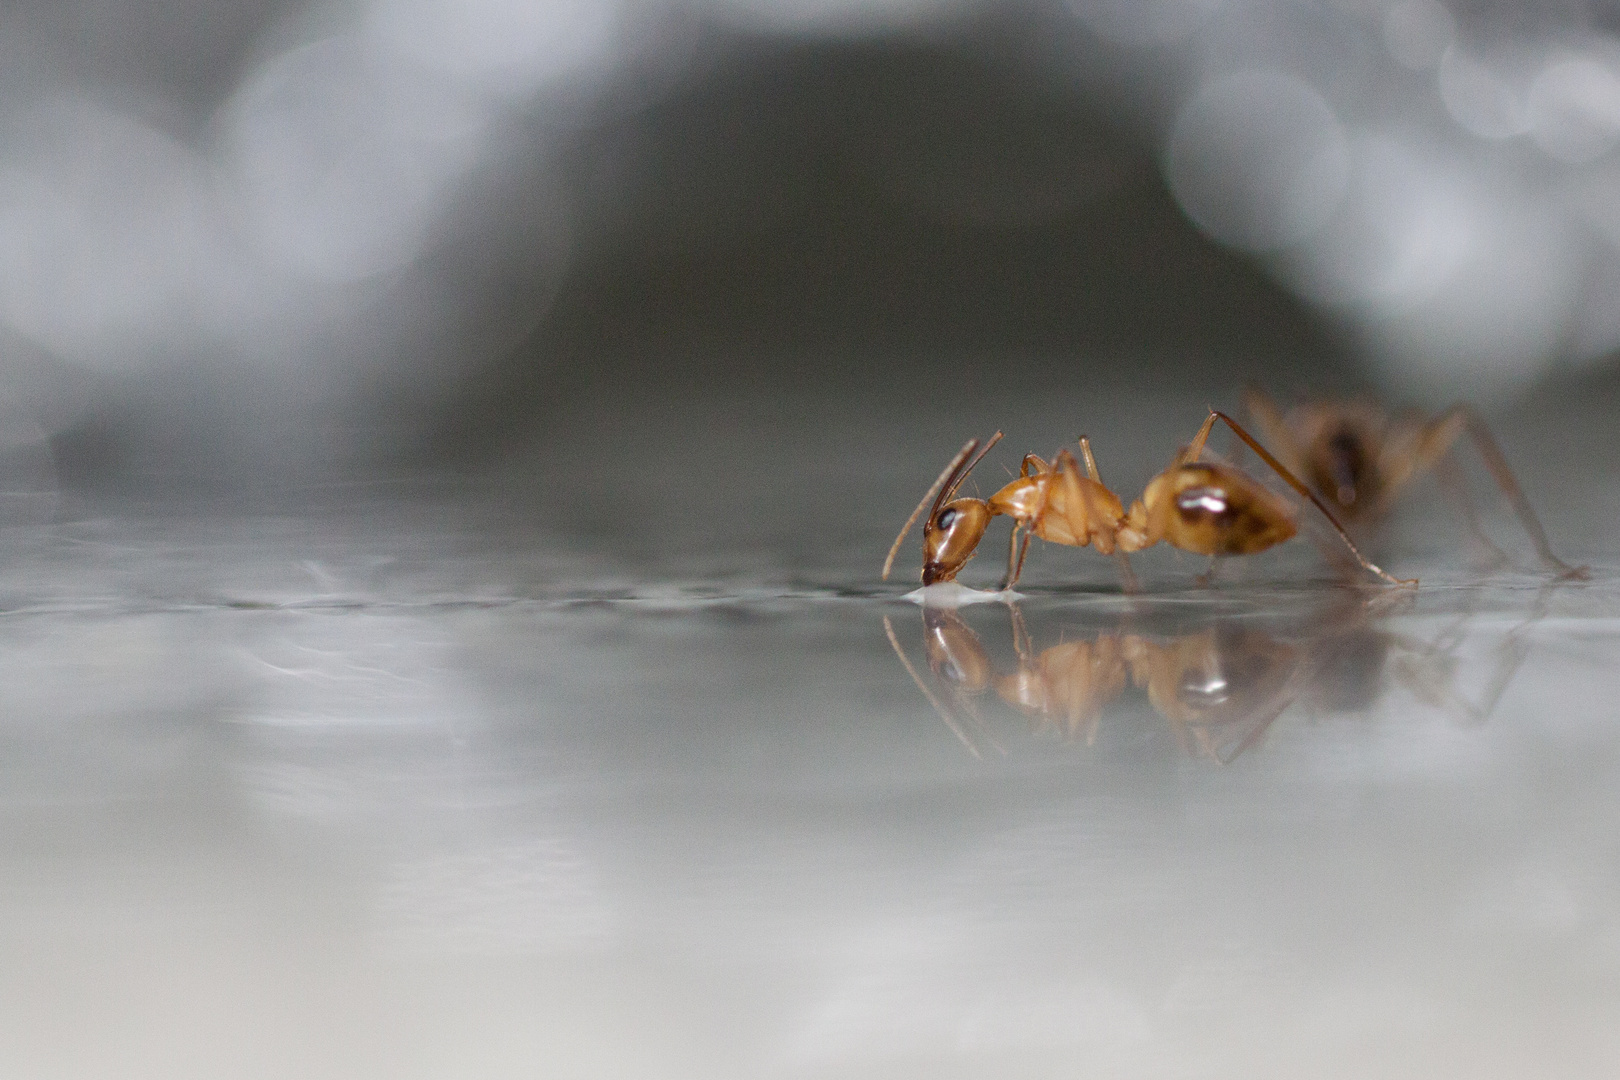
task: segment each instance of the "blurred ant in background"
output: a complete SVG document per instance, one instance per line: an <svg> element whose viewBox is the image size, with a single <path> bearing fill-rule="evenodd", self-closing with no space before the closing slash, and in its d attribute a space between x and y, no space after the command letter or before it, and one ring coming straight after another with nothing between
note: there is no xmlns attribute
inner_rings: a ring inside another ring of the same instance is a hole
<svg viewBox="0 0 1620 1080"><path fill-rule="evenodd" d="M1266 392L1251 386L1244 394L1245 409L1285 467L1309 482L1346 523L1375 523L1387 515L1394 502L1414 479L1432 470L1446 489L1455 495L1469 531L1503 564L1508 558L1485 536L1469 499L1459 464L1450 452L1464 431L1469 435L1488 471L1514 510L1544 564L1564 578L1586 578L1587 568L1570 566L1552 552L1547 537L1499 447L1481 417L1471 407L1459 404L1431 418L1414 411L1392 413L1367 400L1308 401L1283 412Z"/></svg>

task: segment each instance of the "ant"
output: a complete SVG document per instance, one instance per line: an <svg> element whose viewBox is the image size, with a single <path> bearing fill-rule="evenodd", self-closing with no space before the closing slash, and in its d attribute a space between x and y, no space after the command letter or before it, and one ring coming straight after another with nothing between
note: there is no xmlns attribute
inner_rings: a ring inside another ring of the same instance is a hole
<svg viewBox="0 0 1620 1080"><path fill-rule="evenodd" d="M1295 536L1297 528L1291 506L1241 469L1223 463L1198 461L1217 418L1222 421L1272 469L1325 516L1361 567L1394 585L1416 586L1418 581L1395 578L1366 559L1323 501L1229 416L1212 409L1193 440L1166 470L1153 479L1126 513L1118 496L1103 484L1087 437L1078 440L1088 475L1082 476L1073 453L1064 448L1050 466L1034 453L1024 456L1019 475L987 500L955 497L957 490L1002 435L999 431L981 446L979 439L970 440L946 467L908 519L891 548L881 576L886 580L905 536L932 499L924 531L923 585L952 581L975 552L992 517L1003 514L1014 519L1004 589L1010 589L1019 579L1031 537L1072 546L1092 546L1102 554L1118 553L1128 590L1135 587L1125 556L1163 541L1181 549L1211 556L1258 553Z"/></svg>
<svg viewBox="0 0 1620 1080"><path fill-rule="evenodd" d="M1434 470L1447 488L1457 493L1461 512L1472 534L1503 563L1507 558L1483 533L1466 494L1459 467L1450 453L1460 436L1466 431L1493 479L1513 508L1544 564L1564 578L1586 578L1587 568L1570 566L1552 552L1548 539L1496 441L1477 411L1462 403L1431 417L1410 411L1393 414L1368 400L1314 401L1294 406L1286 413L1261 389L1249 386L1244 395L1245 409L1289 468L1310 480L1312 487L1331 503L1346 522L1374 522L1384 517L1405 487L1425 472Z"/></svg>

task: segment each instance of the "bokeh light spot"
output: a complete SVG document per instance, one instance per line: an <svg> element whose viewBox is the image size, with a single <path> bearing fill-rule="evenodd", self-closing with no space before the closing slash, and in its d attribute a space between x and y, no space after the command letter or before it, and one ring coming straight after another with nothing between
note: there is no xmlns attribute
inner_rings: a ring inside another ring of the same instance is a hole
<svg viewBox="0 0 1620 1080"><path fill-rule="evenodd" d="M1344 194L1350 171L1349 145L1336 117L1322 97L1301 80L1283 73L1261 71L1231 75L1206 85L1183 109L1173 125L1165 156L1165 170L1175 199L1199 228L1223 243L1256 251L1273 250L1303 241L1328 222Z"/></svg>

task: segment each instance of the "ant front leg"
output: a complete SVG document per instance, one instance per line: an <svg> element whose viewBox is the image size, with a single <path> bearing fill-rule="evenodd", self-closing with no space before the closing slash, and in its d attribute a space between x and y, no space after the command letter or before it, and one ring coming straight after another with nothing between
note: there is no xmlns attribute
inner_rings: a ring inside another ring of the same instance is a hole
<svg viewBox="0 0 1620 1080"><path fill-rule="evenodd" d="M1007 575L1002 586L1002 591L1011 590L1016 583L1021 571L1022 559L1018 557L1018 543L1020 528L1020 522L1015 518L1012 524L1009 540Z"/></svg>

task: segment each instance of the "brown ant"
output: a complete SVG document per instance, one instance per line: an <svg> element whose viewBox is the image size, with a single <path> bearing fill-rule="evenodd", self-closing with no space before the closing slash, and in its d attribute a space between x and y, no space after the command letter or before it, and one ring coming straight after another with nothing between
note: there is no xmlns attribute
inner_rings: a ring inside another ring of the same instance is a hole
<svg viewBox="0 0 1620 1080"><path fill-rule="evenodd" d="M1018 581L1031 537L1072 546L1092 546L1104 554L1120 553L1128 589L1134 584L1123 556L1163 541L1181 549L1211 556L1258 553L1293 537L1297 531L1293 510L1285 501L1234 465L1198 461L1216 419L1222 420L1286 482L1322 512L1361 567L1393 584L1416 586L1416 580L1399 580L1365 559L1328 507L1307 487L1228 415L1212 409L1190 445L1183 449L1169 468L1152 480L1128 511L1102 482L1087 437L1079 440L1088 475L1082 476L1073 453L1062 449L1051 466L1034 454L1024 456L1019 475L988 499L954 498L960 485L1001 437L1000 431L983 444L971 439L952 460L909 517L890 550L881 576L886 580L905 535L932 499L924 530L923 585L951 581L973 555L992 517L1003 514L1014 519L1004 590Z"/></svg>
<svg viewBox="0 0 1620 1080"><path fill-rule="evenodd" d="M1445 486L1458 494L1461 511L1472 534L1502 562L1507 558L1485 537L1465 493L1459 466L1450 453L1460 436L1467 431L1490 474L1514 510L1544 564L1566 578L1588 577L1587 568L1570 566L1553 553L1545 533L1494 438L1477 411L1462 403L1429 418L1412 411L1393 413L1368 400L1315 401L1296 405L1285 414L1265 392L1252 386L1244 394L1244 407L1287 467L1307 479L1347 523L1374 522L1384 517L1405 487L1426 471L1435 470Z"/></svg>

